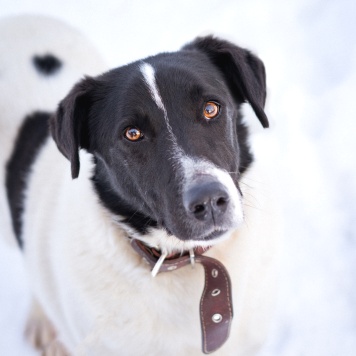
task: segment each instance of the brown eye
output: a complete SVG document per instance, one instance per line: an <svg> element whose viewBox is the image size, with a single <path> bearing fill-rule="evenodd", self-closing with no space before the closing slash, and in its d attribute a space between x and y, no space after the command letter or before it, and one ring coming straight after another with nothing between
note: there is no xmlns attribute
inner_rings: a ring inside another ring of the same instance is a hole
<svg viewBox="0 0 356 356"><path fill-rule="evenodd" d="M210 101L206 103L204 107L204 115L207 120L213 119L214 118L219 114L220 108L219 104L216 103L212 101Z"/></svg>
<svg viewBox="0 0 356 356"><path fill-rule="evenodd" d="M137 141L143 137L143 133L137 128L133 127L128 127L125 131L125 138L126 138L131 141Z"/></svg>

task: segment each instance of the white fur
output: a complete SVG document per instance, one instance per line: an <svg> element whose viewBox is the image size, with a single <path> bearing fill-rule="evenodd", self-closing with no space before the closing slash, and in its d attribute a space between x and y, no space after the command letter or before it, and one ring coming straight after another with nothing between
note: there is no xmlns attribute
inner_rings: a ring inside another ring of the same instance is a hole
<svg viewBox="0 0 356 356"><path fill-rule="evenodd" d="M159 274L155 279L151 279L149 267L132 249L126 233L117 227L107 212L98 202L90 181L92 167L89 154L81 153L81 174L77 180L71 181L69 163L58 152L53 142L49 140L33 172L27 198L24 230L27 266L36 297L60 332L61 339L69 350L89 355L114 355L120 350L125 350L125 355L186 355L201 355L201 336L199 316L199 301L203 286L204 275L200 266L193 270L189 267L175 272ZM270 197L257 184L254 177L256 171L252 170L244 179L250 188L245 187L245 196L251 194L258 200L245 203L246 223L226 240L218 244L208 251L207 255L216 258L226 266L233 282L233 295L235 315L229 340L219 351L217 355L248 355L265 336L274 282L272 270L275 253L275 244L278 233L275 229ZM264 179L264 175L258 173L258 181Z"/></svg>
<svg viewBox="0 0 356 356"><path fill-rule="evenodd" d="M32 170L26 195L23 236L26 248L24 256L34 295L57 330L59 337L70 352L76 355L201 355L201 334L199 316L199 302L203 287L204 275L200 265L193 269L187 267L174 272L159 274L155 279L151 278L149 267L132 249L126 232L118 226L99 202L90 179L93 168L91 156L81 151L81 171L78 179L72 180L70 176L70 164L59 152L51 138L44 146ZM235 315L229 340L216 354L221 355L253 355L265 338L273 298L274 276L273 272L278 232L276 228L272 195L268 190L268 181L260 165L256 164L243 178L242 186L245 199L243 205L245 220L239 229L208 251L207 255L215 258L224 264L231 275ZM41 82L29 93L20 93L13 98L14 115L9 108L0 119L15 120L12 138L22 117L35 107L36 97L44 97L48 101L44 106L54 108L65 87L69 87L89 58L93 58L95 53L79 60L80 70L73 70L65 85L57 86L55 78L52 90ZM227 187L231 186L226 174L200 162L198 167L219 177ZM196 172L192 167L193 161L183 161L187 176ZM30 82L27 72L13 73L13 78ZM31 56L31 45L36 53L35 43L29 38L24 55ZM75 53L69 53L66 59L71 67L77 61ZM30 102L16 111L17 97ZM159 243L164 245L166 236L156 236ZM4 146L8 155L11 150L10 140ZM50 43L56 43L58 37L52 37ZM1 121L1 127L7 126L7 121ZM1 136L0 141L3 147L3 133L0 129ZM242 213L235 207L241 220ZM19 22L14 21L14 31ZM0 30L0 40L5 34ZM81 47L81 38L77 45Z"/></svg>
<svg viewBox="0 0 356 356"><path fill-rule="evenodd" d="M0 135L0 226L8 241L15 241L11 226L6 194L4 189L5 171L5 164L9 158L18 129L25 116L39 110L53 112L57 107L59 100L63 99L75 82L79 80L84 74L95 75L107 69L100 56L88 40L74 29L57 20L39 16L19 16L17 17L2 18L0 22L0 107ZM45 77L38 74L31 62L34 55L44 55L48 53L56 55L65 63L58 75L51 77Z"/></svg>

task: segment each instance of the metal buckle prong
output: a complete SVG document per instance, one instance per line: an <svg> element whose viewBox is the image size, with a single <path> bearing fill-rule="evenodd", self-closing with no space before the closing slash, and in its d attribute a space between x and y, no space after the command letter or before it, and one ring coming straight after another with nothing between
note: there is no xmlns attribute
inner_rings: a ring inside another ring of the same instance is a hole
<svg viewBox="0 0 356 356"><path fill-rule="evenodd" d="M196 267L195 266L195 258L194 249L192 248L193 249L189 249L190 261L192 268Z"/></svg>

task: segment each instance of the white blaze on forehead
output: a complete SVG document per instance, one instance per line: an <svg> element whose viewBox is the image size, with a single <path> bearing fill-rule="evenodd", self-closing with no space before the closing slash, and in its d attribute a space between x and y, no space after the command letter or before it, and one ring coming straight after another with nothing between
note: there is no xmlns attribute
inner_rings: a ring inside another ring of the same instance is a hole
<svg viewBox="0 0 356 356"><path fill-rule="evenodd" d="M173 152L175 157L181 156L183 154L182 150L178 145L177 140L173 132L171 125L170 125L166 109L163 103L162 98L159 92L159 88L158 88L155 75L155 71L152 65L144 62L140 67L141 72L143 75L145 82L146 83L152 98L156 104L163 112L165 121L169 134L171 140L173 145Z"/></svg>
<svg viewBox="0 0 356 356"><path fill-rule="evenodd" d="M146 83L149 89L151 95L153 99L159 108L163 110L165 114L166 113L166 109L165 108L156 83L155 72L154 68L150 64L146 63L143 63L140 67L140 69L144 77Z"/></svg>

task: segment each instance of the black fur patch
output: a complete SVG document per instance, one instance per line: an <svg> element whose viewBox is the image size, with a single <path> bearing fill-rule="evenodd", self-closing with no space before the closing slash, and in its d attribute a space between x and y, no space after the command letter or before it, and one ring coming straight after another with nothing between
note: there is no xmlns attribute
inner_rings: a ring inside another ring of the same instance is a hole
<svg viewBox="0 0 356 356"><path fill-rule="evenodd" d="M95 173L92 179L96 190L102 204L110 211L121 219L120 222L124 223L128 225L132 228L139 233L143 235L148 232L148 228L153 227L158 227L158 222L131 207L130 204L126 203L122 198L111 189L110 185L102 175L99 173L103 171L100 162L94 156L95 166Z"/></svg>
<svg viewBox="0 0 356 356"><path fill-rule="evenodd" d="M237 128L237 135L239 140L240 154L240 159L239 172L241 176L248 168L249 168L253 161L253 155L251 152L249 144L248 139L249 134L248 129L243 123L239 122L238 121Z"/></svg>
<svg viewBox="0 0 356 356"><path fill-rule="evenodd" d="M35 55L32 60L35 67L38 72L43 75L48 76L56 74L62 66L62 63L58 58L51 54L47 54L42 56Z"/></svg>
<svg viewBox="0 0 356 356"><path fill-rule="evenodd" d="M27 117L26 117L22 125L19 130L12 153L6 167L6 185L7 193L12 219L12 224L19 246L23 248L23 241L21 237L22 226L23 199L26 186L28 173L29 173L39 151L41 147L45 142L47 137L49 136L48 121L50 114L41 112L37 112Z"/></svg>

